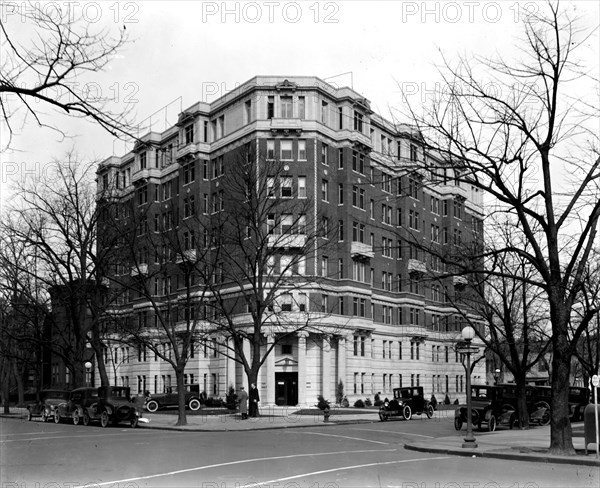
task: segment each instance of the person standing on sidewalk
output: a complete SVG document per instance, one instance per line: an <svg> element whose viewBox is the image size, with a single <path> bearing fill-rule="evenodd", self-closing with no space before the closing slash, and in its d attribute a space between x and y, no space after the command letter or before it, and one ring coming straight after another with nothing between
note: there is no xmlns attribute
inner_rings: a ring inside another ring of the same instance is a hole
<svg viewBox="0 0 600 488"><path fill-rule="evenodd" d="M249 409L249 413L250 417L258 417L258 403L260 400L258 391L255 384L251 384L249 395L250 405Z"/></svg>
<svg viewBox="0 0 600 488"><path fill-rule="evenodd" d="M238 393L239 408L241 416L241 419L244 420L248 418L248 407L247 403L248 399L248 394L245 390L243 385L242 387L241 385L239 395Z"/></svg>

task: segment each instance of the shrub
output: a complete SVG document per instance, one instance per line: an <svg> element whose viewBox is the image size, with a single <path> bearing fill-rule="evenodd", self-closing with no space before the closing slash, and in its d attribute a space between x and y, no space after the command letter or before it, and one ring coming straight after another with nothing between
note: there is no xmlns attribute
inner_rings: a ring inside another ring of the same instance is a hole
<svg viewBox="0 0 600 488"><path fill-rule="evenodd" d="M358 399L354 404L354 407L359 408L363 408L365 407L365 403L362 399Z"/></svg>
<svg viewBox="0 0 600 488"><path fill-rule="evenodd" d="M444 402L445 405L450 405L451 401L450 403L450 399L448 395L449 394L446 394Z"/></svg>
<svg viewBox="0 0 600 488"><path fill-rule="evenodd" d="M370 398L366 398L364 403L365 403L366 408L367 407L371 407L372 405L371 399Z"/></svg>
<svg viewBox="0 0 600 488"><path fill-rule="evenodd" d="M210 397L206 399L205 406L208 407L223 407L224 405L222 398L218 397Z"/></svg>
<svg viewBox="0 0 600 488"><path fill-rule="evenodd" d="M228 393L226 396L226 401L225 401L227 408L231 410L235 410L237 407L237 402L238 398L234 388L231 384L229 387Z"/></svg>
<svg viewBox="0 0 600 488"><path fill-rule="evenodd" d="M336 387L335 397L336 399L336 403L341 405L343 401L344 397L344 388L343 381L340 379Z"/></svg>
<svg viewBox="0 0 600 488"><path fill-rule="evenodd" d="M330 405L329 401L325 399L322 395L318 395L317 397L318 401L317 406L320 410L325 410L325 409L330 407Z"/></svg>
<svg viewBox="0 0 600 488"><path fill-rule="evenodd" d="M378 407L382 405L384 403L381 399L380 397L380 393L376 393L374 397L374 406Z"/></svg>
<svg viewBox="0 0 600 488"><path fill-rule="evenodd" d="M341 407L348 408L349 406L349 402L347 398L347 397L344 396L344 397L341 404L343 406Z"/></svg>

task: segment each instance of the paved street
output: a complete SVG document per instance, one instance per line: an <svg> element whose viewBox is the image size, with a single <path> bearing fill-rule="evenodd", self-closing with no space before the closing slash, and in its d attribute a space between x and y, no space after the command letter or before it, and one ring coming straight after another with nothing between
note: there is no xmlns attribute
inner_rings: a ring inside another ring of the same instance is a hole
<svg viewBox="0 0 600 488"><path fill-rule="evenodd" d="M411 441L453 435L452 423L443 420L332 425L316 425L296 428L229 432L183 432L121 427L99 428L0 418L1 488L104 486L109 487L176 487L231 488L249 485L297 488L338 487L471 488L503 486L515 488L554 487L597 487L600 479L598 467L548 464L438 455L405 450L403 444Z"/></svg>

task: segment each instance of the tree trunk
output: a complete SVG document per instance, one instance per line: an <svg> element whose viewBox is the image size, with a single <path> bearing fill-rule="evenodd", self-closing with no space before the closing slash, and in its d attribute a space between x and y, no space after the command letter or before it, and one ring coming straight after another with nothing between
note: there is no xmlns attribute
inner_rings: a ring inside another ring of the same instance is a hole
<svg viewBox="0 0 600 488"><path fill-rule="evenodd" d="M101 386L109 386L110 384L106 368L106 365L104 361L104 357L102 353L102 342L96 339L91 341L91 345L94 351L95 356L96 360L96 365L99 373Z"/></svg>
<svg viewBox="0 0 600 488"><path fill-rule="evenodd" d="M569 419L569 409L568 402L569 388L570 362L571 356L568 339L565 332L555 331L553 336L552 379L551 434L549 453L559 455L575 455L575 452L572 441L572 431Z"/></svg>
<svg viewBox="0 0 600 488"><path fill-rule="evenodd" d="M524 376L515 377L516 383L517 405L517 409L518 415L517 414L518 429L525 430L529 429L529 413L527 408L526 387L526 382Z"/></svg>
<svg viewBox="0 0 600 488"><path fill-rule="evenodd" d="M183 367L177 367L175 370L177 388L178 396L178 417L176 425L179 426L183 426L187 425L186 403L185 400L184 375L185 363Z"/></svg>

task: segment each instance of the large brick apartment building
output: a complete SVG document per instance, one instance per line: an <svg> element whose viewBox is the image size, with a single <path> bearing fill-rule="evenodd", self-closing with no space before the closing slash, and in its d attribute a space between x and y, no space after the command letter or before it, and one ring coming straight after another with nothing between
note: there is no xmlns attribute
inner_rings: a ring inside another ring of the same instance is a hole
<svg viewBox="0 0 600 488"><path fill-rule="evenodd" d="M242 146L256 148L256 155L281 163L284 175L278 188L282 197L310 199L313 213L335 230L327 246L312 251L301 273L320 277L307 292L310 296L308 312L328 310L321 330L303 331L277 345L261 369L258 382L263 404L315 404L317 394L333 400L338 382L342 380L347 399L372 398L376 392L388 397L394 387L420 385L441 401L447 393L451 400L465 395L465 370L454 348L465 322L453 306L455 294L466 283L462 277L431 279L442 267L438 260L429 257L416 243L459 246L481 236L483 211L481 195L474 189L454 182L452 169L423 151L418 134L408 125L397 125L372 112L369 101L348 87L338 88L315 77L257 76L211 103L198 102L179 114L178 122L162 133L148 132L129 153L104 160L97 169L99 190L113 187L121 198L130 196L156 210L149 213L149 227L174 210L177 221L193 208L202 216L217 212L226 196L218 178L236 160L229 157ZM149 352L117 343L104 354L111 382L132 386L133 391L160 392L175 382L172 367ZM199 384L209 396L224 396L230 385L237 387L247 382L239 364L199 342L186 370L186 381ZM126 296L118 301L118 308L125 312L144 309L143 299ZM406 169L418 159L439 168L435 177ZM473 382L485 381L485 361L474 367ZM137 265L134 273L143 273L146 268Z"/></svg>

